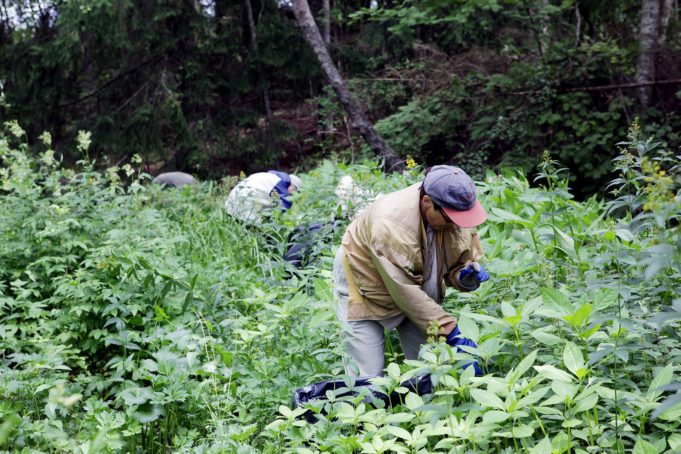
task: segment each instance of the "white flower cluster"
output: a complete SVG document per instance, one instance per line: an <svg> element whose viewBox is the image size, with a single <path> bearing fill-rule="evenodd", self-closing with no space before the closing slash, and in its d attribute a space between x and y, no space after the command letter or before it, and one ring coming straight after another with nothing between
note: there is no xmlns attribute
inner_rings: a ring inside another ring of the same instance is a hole
<svg viewBox="0 0 681 454"><path fill-rule="evenodd" d="M381 193L375 193L369 189L362 187L356 183L351 176L345 174L341 179L334 192L338 198L342 213L350 219L353 219L372 202L382 195Z"/></svg>

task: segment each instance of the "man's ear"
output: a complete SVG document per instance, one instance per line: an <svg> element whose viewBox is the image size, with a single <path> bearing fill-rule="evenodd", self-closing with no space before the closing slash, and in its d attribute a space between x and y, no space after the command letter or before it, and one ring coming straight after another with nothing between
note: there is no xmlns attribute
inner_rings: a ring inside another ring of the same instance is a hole
<svg viewBox="0 0 681 454"><path fill-rule="evenodd" d="M432 206L432 200L428 195L424 195L421 200L422 204L427 208L427 207Z"/></svg>

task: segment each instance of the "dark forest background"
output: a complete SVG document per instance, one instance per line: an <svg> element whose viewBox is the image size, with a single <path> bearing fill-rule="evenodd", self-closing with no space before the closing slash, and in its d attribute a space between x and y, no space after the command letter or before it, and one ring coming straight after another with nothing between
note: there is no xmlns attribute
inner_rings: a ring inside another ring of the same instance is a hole
<svg viewBox="0 0 681 454"><path fill-rule="evenodd" d="M518 166L530 173L545 149L570 170L577 195L601 191L626 128L638 115L645 133L663 138L674 151L681 145L681 25L677 0L609 1L585 0L439 0L311 1L310 5L336 65L369 118L401 158L413 157L419 164L453 163L480 177L487 167ZM126 163L138 153L151 173L179 169L206 179L276 167L287 170L311 168L322 158L356 159L368 152L326 83L317 61L303 40L288 3L269 0L72 0L66 1L0 0L0 121L18 120L37 149L41 132L50 131L56 150L69 150L80 129L93 132L89 155L101 166ZM63 159L70 163L81 157L67 154Z"/></svg>

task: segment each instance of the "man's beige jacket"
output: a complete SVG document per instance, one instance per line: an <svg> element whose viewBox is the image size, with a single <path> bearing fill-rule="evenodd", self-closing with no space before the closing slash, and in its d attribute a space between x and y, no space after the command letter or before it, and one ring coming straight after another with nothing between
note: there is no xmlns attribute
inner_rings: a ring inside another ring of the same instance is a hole
<svg viewBox="0 0 681 454"><path fill-rule="evenodd" d="M370 205L348 228L342 240L345 256L344 266L349 288L348 320L384 320L403 313L425 333L434 321L440 329L440 334L447 334L441 329L448 325L450 330L457 321L440 306L441 301L435 301L422 290L421 285L428 276L423 276L427 253L427 237L420 210L419 183L402 190L388 194ZM462 290L455 278L456 274L467 262L479 260L482 256L482 250L475 228L459 228L452 224L451 227L435 232L432 244L436 249L437 263L436 269L440 295L445 295L445 285Z"/></svg>

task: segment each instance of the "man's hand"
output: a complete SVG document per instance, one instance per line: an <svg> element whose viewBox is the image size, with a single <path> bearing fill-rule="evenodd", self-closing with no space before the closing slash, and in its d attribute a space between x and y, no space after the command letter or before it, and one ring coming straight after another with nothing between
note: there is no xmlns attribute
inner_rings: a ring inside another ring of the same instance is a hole
<svg viewBox="0 0 681 454"><path fill-rule="evenodd" d="M471 262L459 272L459 276L458 278L460 286L467 291L471 291L475 290L479 287L481 282L489 280L490 276L483 266L477 262Z"/></svg>
<svg viewBox="0 0 681 454"><path fill-rule="evenodd" d="M455 327L446 338L447 344L451 346L456 347L458 352L466 352L459 347L463 346L467 346L477 348L477 345L471 340L467 338L461 337L460 331L458 327ZM479 366L477 362L474 362L466 364L462 367L466 368L472 365L475 371L475 376L482 376L483 373Z"/></svg>

